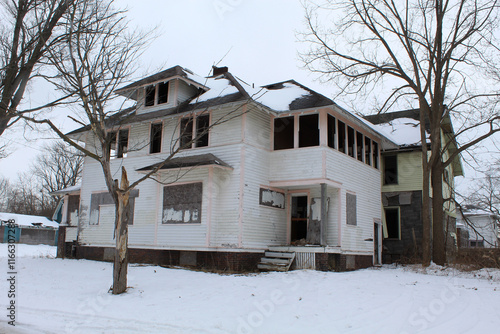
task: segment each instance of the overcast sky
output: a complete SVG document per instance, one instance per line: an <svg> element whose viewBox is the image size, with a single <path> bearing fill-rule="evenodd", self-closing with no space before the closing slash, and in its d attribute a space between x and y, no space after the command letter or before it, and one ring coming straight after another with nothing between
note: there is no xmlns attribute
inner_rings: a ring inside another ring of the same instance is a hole
<svg viewBox="0 0 500 334"><path fill-rule="evenodd" d="M298 52L308 46L297 41L296 33L305 30L304 17L304 10L299 0L186 0L182 1L164 0L115 0L118 6L128 7L128 17L131 21L130 28L155 29L157 37L152 43L141 58L141 66L137 74L137 78L177 65L185 67L202 76L208 75L212 65L228 66L231 73L249 83L253 83L257 86L293 79L329 97L336 95L335 87L318 83L317 76L302 68L302 64L298 59ZM17 128L14 132L0 137L0 144L7 140L11 154L7 159L0 160L0 175L14 179L18 172L26 170L42 144L55 137L47 133L40 133L24 128ZM30 88L32 105L36 105L37 94L50 95L42 85L34 85ZM68 132L77 126L65 120L63 124ZM345 107L341 97L335 101Z"/></svg>

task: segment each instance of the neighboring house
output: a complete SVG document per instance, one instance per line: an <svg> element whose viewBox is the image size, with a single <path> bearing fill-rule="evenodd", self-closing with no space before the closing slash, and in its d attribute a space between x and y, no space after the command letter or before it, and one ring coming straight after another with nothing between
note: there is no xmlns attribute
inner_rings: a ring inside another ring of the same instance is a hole
<svg viewBox="0 0 500 334"><path fill-rule="evenodd" d="M382 174L382 197L384 220L383 258L385 263L397 261L405 261L418 260L422 254L422 191L423 185L422 162L422 148L420 132L420 119L419 110L413 109L368 116L364 118L375 124L377 129L400 146L396 149L383 152L381 162ZM451 250L457 248L457 240L455 223L456 219L455 205L450 201L445 201L445 220L444 224L448 240L447 244ZM458 156L444 171L443 198L449 198L453 197L454 177L463 175L460 157ZM455 137L451 121L448 116L442 126L442 137L443 147ZM444 154L445 159L457 148L456 144L452 141ZM426 132L429 133L429 125L426 123Z"/></svg>
<svg viewBox="0 0 500 334"><path fill-rule="evenodd" d="M55 246L57 242L58 229L59 225L58 223L42 216L37 216L9 213L0 213L0 234L2 237L2 242L5 243L9 242L9 238L14 238L15 242L19 243L35 245L38 244L45 244ZM15 226L13 230L7 227L8 223L11 219L14 221Z"/></svg>
<svg viewBox="0 0 500 334"><path fill-rule="evenodd" d="M500 234L500 226L499 217L491 212L477 208L469 207L463 210L463 215L459 214L457 218L457 225L460 223L468 233L468 247L475 248L493 248L499 246Z"/></svg>
<svg viewBox="0 0 500 334"><path fill-rule="evenodd" d="M116 136L111 165L118 178L120 166L125 166L131 182L142 176L180 145L184 148L151 179L140 184L130 195L131 215L129 230L130 261L236 270L255 270L266 252L270 250L295 259L295 267L342 270L365 267L380 263L382 234L380 150L398 147L378 132L373 125L341 108L331 100L292 80L256 88L236 78L224 68L214 68L214 75L208 78L199 77L183 67L176 66L119 89L117 93L134 100L137 105L109 119L109 128ZM66 228L65 253L70 255L69 248L76 249L76 257L112 261L114 253L114 206L103 179L101 167L96 161L86 157L83 170L77 228L73 218ZM85 141L87 149L94 149L94 137L86 126L68 134L74 139ZM266 263L280 263L280 259L262 259ZM193 138L197 139L186 147Z"/></svg>

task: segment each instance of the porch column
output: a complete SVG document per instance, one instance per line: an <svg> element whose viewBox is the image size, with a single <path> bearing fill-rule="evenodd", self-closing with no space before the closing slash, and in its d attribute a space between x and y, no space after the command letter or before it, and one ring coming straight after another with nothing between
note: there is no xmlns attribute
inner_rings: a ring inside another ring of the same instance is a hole
<svg viewBox="0 0 500 334"><path fill-rule="evenodd" d="M325 183L321 183L321 212L320 233L320 245L323 246L327 246L326 230L327 224L327 209L328 211L327 204L327 186Z"/></svg>

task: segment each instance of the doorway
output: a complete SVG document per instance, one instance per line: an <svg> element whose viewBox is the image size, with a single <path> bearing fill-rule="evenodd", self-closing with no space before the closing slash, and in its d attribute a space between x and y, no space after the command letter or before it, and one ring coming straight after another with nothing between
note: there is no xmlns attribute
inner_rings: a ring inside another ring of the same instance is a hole
<svg viewBox="0 0 500 334"><path fill-rule="evenodd" d="M381 258L382 254L382 226L380 222L376 221L375 223L374 221L374 235L373 233L374 248L373 265L377 266L382 264Z"/></svg>
<svg viewBox="0 0 500 334"><path fill-rule="evenodd" d="M307 235L308 213L308 196L302 196L292 196L291 199L291 243L302 239L306 239Z"/></svg>

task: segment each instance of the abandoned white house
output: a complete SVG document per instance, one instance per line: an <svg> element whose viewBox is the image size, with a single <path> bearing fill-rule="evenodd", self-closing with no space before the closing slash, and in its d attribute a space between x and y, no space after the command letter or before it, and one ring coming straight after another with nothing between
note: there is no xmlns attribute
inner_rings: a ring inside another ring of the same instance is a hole
<svg viewBox="0 0 500 334"><path fill-rule="evenodd" d="M411 109L368 116L364 118L373 123L379 131L398 144L398 148L385 150L381 155L382 181L382 197L385 232L383 243L383 263L388 263L396 261L414 261L420 259L422 255L422 237L423 233L422 218L422 191L423 187L422 154L422 147L420 131L420 114L418 109ZM458 154L451 164L446 167L444 172L443 195L447 200L444 205L444 222L448 251L453 252L457 249L456 220L456 213L454 199L454 177L463 175L461 158ZM457 147L451 120L448 115L443 123L441 132L443 147L443 158L447 159ZM429 133L429 125L426 123L426 132ZM430 151L430 141L427 144Z"/></svg>
<svg viewBox="0 0 500 334"><path fill-rule="evenodd" d="M175 265L185 265L233 270L255 270L260 260L278 264L279 260L262 260L266 251L293 254L296 267L340 270L367 267L381 262L382 220L380 155L382 149L397 147L370 124L336 105L333 101L292 80L255 88L236 78L224 68L214 68L212 77L202 78L179 65L120 88L117 93L136 101L135 106L110 119L109 130L117 134L112 167L116 172L124 165L132 182L165 158L179 145L184 148L154 175L155 180L145 180L131 194L132 219L129 226L130 261ZM89 158L85 158L79 202L78 220L64 221L62 252L81 258L108 260L113 258L114 207L103 178L100 164ZM85 142L88 149L94 147L94 137L86 126L69 134L73 138Z"/></svg>

